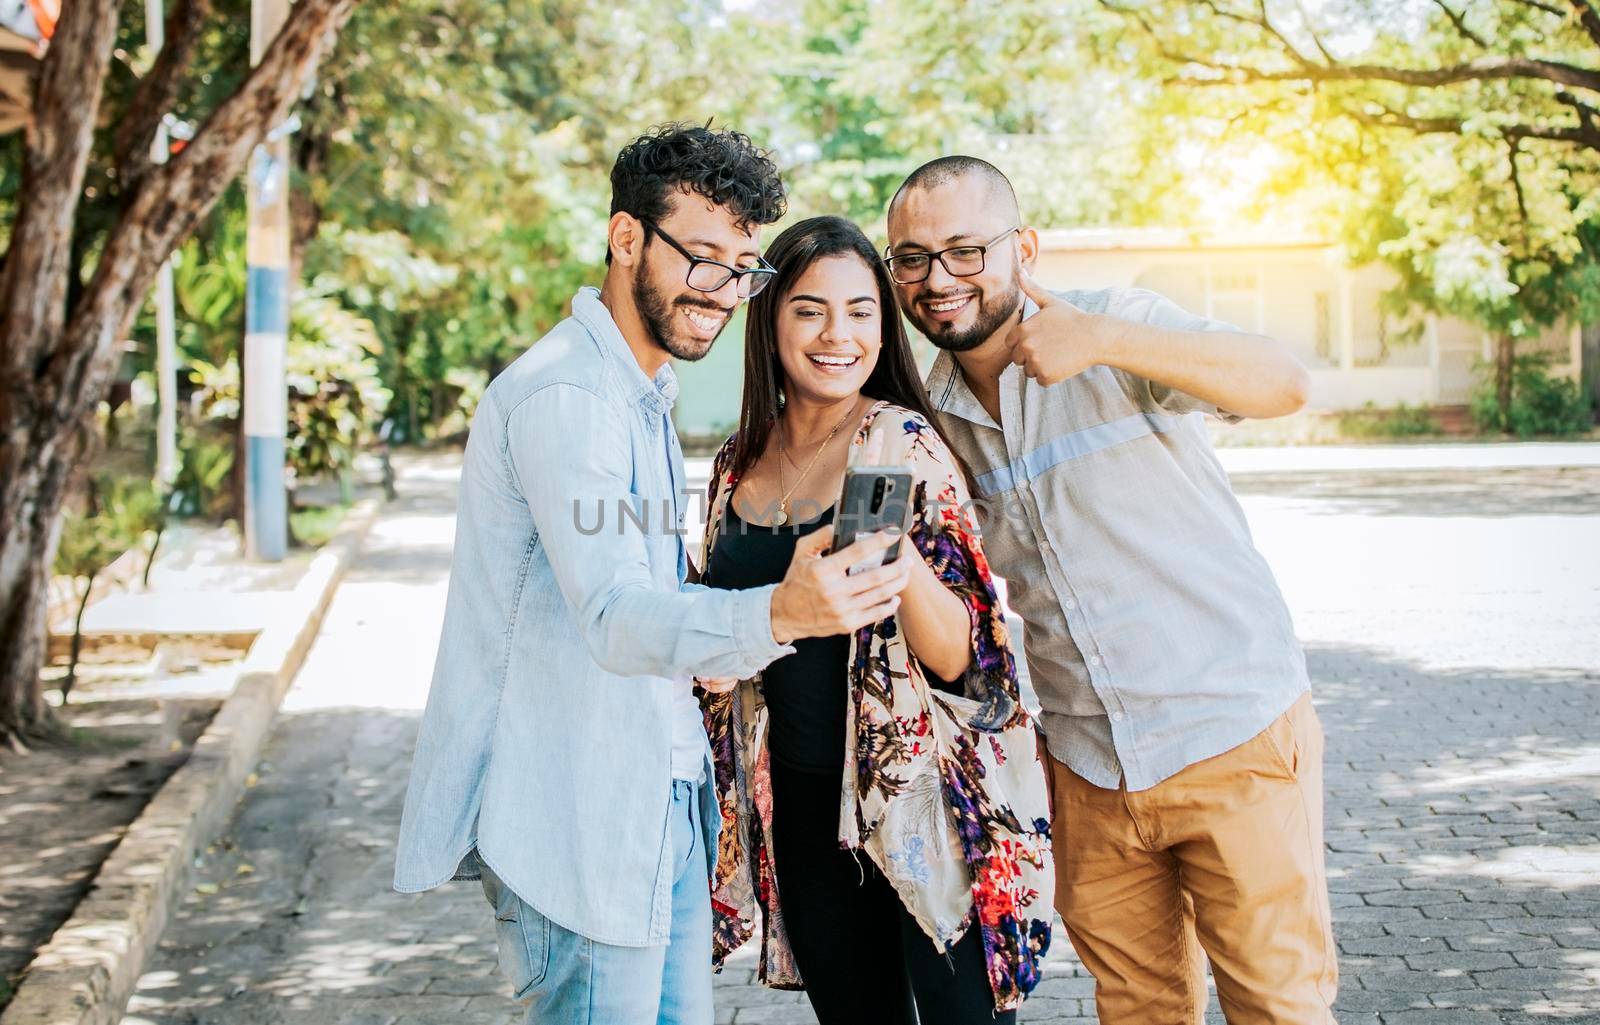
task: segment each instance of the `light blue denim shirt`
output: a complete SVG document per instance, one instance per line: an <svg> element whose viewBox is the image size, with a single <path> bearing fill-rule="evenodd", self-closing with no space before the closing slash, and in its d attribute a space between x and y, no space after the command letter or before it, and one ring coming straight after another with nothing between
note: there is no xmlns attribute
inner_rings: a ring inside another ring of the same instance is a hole
<svg viewBox="0 0 1600 1025"><path fill-rule="evenodd" d="M678 386L669 365L647 379L595 289L584 288L574 297L571 315L502 372L486 390L476 413L464 458L453 564L439 650L401 822L394 886L407 893L478 874L472 849L526 902L557 924L599 942L637 947L667 942L674 874L670 828L673 678L686 674L746 678L794 648L774 642L770 620L771 587L722 592L684 583L687 561L682 532L682 457L668 414ZM706 787L706 850L715 850L720 817Z"/></svg>

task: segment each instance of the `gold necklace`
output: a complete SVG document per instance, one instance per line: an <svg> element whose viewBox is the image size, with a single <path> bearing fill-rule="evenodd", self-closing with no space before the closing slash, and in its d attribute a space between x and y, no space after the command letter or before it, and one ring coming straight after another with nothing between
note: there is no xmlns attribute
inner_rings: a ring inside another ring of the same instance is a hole
<svg viewBox="0 0 1600 1025"><path fill-rule="evenodd" d="M858 399L851 406L837 424L831 429L818 447L816 452L794 485L784 490L783 460L787 447L780 437L779 443L780 451L780 460L778 466L780 488L782 493L773 526L783 526L789 521L788 499L803 481L813 467L830 440L850 417L859 403Z"/></svg>

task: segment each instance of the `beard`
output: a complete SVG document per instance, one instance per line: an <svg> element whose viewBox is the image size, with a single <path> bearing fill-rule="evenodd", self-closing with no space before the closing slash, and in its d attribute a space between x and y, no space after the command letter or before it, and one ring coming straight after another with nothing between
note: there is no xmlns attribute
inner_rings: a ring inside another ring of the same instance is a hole
<svg viewBox="0 0 1600 1025"><path fill-rule="evenodd" d="M720 317L726 316L726 309L708 301L697 301L682 295L670 300L648 278L648 268L642 267L633 287L633 300L646 329L652 340L674 358L691 362L700 360L707 355L717 336L704 342L696 338L680 338L674 330L673 317L675 308L680 306L701 309Z"/></svg>
<svg viewBox="0 0 1600 1025"><path fill-rule="evenodd" d="M966 329L957 329L953 324L925 323L918 317L908 313L909 318L930 343L941 350L957 353L972 350L985 342L1016 313L1021 304L1022 294L1015 272L1003 290L992 298L986 293L979 293L976 303L978 307L974 323Z"/></svg>

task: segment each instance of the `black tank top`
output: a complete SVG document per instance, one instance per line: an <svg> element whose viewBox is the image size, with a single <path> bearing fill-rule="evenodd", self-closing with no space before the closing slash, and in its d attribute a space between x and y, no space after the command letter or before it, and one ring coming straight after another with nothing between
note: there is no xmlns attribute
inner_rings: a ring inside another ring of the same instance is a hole
<svg viewBox="0 0 1600 1025"><path fill-rule="evenodd" d="M768 712L768 741L771 757L791 770L839 775L843 766L850 636L842 634L823 638L803 638L794 642L795 652L770 664L763 672L763 692ZM726 505L720 534L711 556L704 583L722 589L745 589L781 582L791 561L797 539L833 522L833 508L812 521L775 528L746 523L738 515L731 500Z"/></svg>

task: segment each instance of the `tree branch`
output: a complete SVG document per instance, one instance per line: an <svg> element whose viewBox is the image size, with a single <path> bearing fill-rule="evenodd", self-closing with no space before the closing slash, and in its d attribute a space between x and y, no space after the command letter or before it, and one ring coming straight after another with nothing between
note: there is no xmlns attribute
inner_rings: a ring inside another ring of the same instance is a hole
<svg viewBox="0 0 1600 1025"><path fill-rule="evenodd" d="M110 375L116 363L115 341L127 332L164 256L186 239L240 171L267 133L285 120L356 0L297 0L283 28L240 88L216 108L192 141L167 164L153 167L139 186L121 218L109 234L82 303L75 309L51 358L48 372L61 380L56 416L64 421L79 416Z"/></svg>
<svg viewBox="0 0 1600 1025"><path fill-rule="evenodd" d="M1295 0L1296 8L1313 43L1328 65L1338 64L1337 60L1325 45L1311 17L1300 0ZM1265 0L1261 0L1261 17L1266 18Z"/></svg>
<svg viewBox="0 0 1600 1025"><path fill-rule="evenodd" d="M1521 180L1518 160L1521 139L1507 136L1507 142L1510 180L1514 190L1519 217L1519 231L1525 251L1528 244L1528 213L1525 194Z"/></svg>
<svg viewBox="0 0 1600 1025"><path fill-rule="evenodd" d="M1142 12L1107 0L1097 0L1104 9L1136 21L1167 60L1223 73L1221 77L1178 75L1172 80L1184 84L1241 84L1300 81L1309 83L1374 80L1426 87L1433 87L1471 81L1514 79L1535 79L1600 93L1600 68L1520 56L1490 56L1439 68L1406 68L1382 65L1344 65L1335 60L1312 28L1312 39L1327 63L1311 60L1270 20L1264 0L1255 0L1256 12L1252 15L1222 5L1218 0L1195 0L1216 17L1249 26L1275 39L1294 68L1279 71L1234 64L1172 51L1163 36ZM1462 35L1484 49L1491 49L1487 40L1467 26L1464 19L1442 0L1432 0ZM1600 42L1600 16L1587 0L1567 0L1579 13L1580 20ZM1544 0L1518 0L1523 3L1564 18L1569 14Z"/></svg>
<svg viewBox="0 0 1600 1025"><path fill-rule="evenodd" d="M1347 108L1341 112L1361 124L1371 127L1403 129L1416 134L1463 134L1465 121L1453 118L1422 118L1411 116L1378 104L1382 112L1376 114L1363 110Z"/></svg>
<svg viewBox="0 0 1600 1025"><path fill-rule="evenodd" d="M1580 125L1586 129L1594 130L1596 121L1600 119L1600 108L1589 104L1585 102L1575 95L1565 90L1557 90L1554 95L1558 101L1573 108L1579 119Z"/></svg>
<svg viewBox="0 0 1600 1025"><path fill-rule="evenodd" d="M1466 120L1446 117L1429 118L1412 116L1378 104L1381 114L1347 107L1341 112L1353 120L1370 127L1397 128L1419 134L1466 134ZM1519 143L1528 139L1569 143L1600 151L1600 130L1591 122L1581 124L1577 127L1547 126L1522 123L1503 126L1497 130L1502 138L1509 142Z"/></svg>
<svg viewBox="0 0 1600 1025"><path fill-rule="evenodd" d="M1560 62L1518 57L1493 57L1432 69L1417 69L1375 65L1351 65L1327 66L1309 64L1294 70L1275 71L1197 61L1191 63L1227 72L1224 78L1179 77L1190 84L1242 84L1272 82L1386 81L1416 86L1431 87L1474 81L1513 79L1537 79L1600 93L1600 70Z"/></svg>
<svg viewBox="0 0 1600 1025"><path fill-rule="evenodd" d="M1524 6L1531 7L1557 17L1566 18L1567 12L1551 3L1548 3L1543 0L1515 0Z"/></svg>
<svg viewBox="0 0 1600 1025"><path fill-rule="evenodd" d="M19 205L0 277L0 380L0 423L17 423L9 404L29 402L38 356L57 336L66 315L65 302L74 216L84 181L117 25L117 0L77 0L66 5L38 76L32 123L26 135Z"/></svg>
<svg viewBox="0 0 1600 1025"><path fill-rule="evenodd" d="M1600 46L1600 12L1587 0L1568 0L1572 7L1580 24L1596 46Z"/></svg>
<svg viewBox="0 0 1600 1025"><path fill-rule="evenodd" d="M161 119L174 105L183 76L191 61L205 23L211 14L212 0L177 0L165 21L164 45L152 67L145 75L123 115L114 137L114 151L119 180L126 186L130 186L143 176L151 162L149 148Z"/></svg>
<svg viewBox="0 0 1600 1025"><path fill-rule="evenodd" d="M1480 48L1487 50L1491 48L1488 42L1481 36L1466 25L1463 14L1459 14L1452 9L1445 0L1433 0L1434 4L1441 10L1460 35Z"/></svg>
<svg viewBox="0 0 1600 1025"><path fill-rule="evenodd" d="M1167 48L1160 34L1142 12L1132 8L1123 7L1109 0L1096 0L1102 8L1135 22L1151 40L1162 58L1177 64L1196 64L1213 68L1217 70L1230 70L1229 66L1191 58Z"/></svg>
<svg viewBox="0 0 1600 1025"><path fill-rule="evenodd" d="M1265 0L1257 0L1257 13L1252 16L1222 6L1215 0L1197 0L1198 4L1210 11L1215 17L1244 25L1275 39L1286 55L1295 65L1304 66L1314 63L1271 21L1265 5ZM1320 40L1316 40L1318 48L1322 49ZM1324 57L1328 54L1323 49Z"/></svg>

